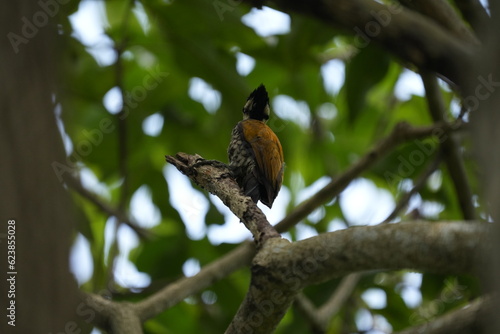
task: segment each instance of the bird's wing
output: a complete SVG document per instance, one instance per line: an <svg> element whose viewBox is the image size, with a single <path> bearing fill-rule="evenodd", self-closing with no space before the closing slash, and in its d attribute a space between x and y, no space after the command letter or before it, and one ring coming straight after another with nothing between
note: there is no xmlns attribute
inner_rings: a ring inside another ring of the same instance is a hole
<svg viewBox="0 0 500 334"><path fill-rule="evenodd" d="M267 201L268 203L272 204L281 186L283 178L284 161L283 150L278 138L270 128L261 121L253 120L246 120L242 128L245 140L251 145L259 170L264 179L264 185L266 188L268 196Z"/></svg>

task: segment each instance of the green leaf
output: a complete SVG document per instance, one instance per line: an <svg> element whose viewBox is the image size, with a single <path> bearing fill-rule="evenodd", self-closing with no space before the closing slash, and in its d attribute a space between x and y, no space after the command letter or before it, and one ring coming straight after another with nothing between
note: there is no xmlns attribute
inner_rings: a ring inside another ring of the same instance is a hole
<svg viewBox="0 0 500 334"><path fill-rule="evenodd" d="M170 221L166 221L155 227L152 230L155 236L154 239L142 243L135 250L130 253L130 258L135 264L138 270L146 273L151 276L152 280L171 280L179 278L182 274L182 265L189 257L187 251L187 247L189 240L186 236L179 223Z"/></svg>
<svg viewBox="0 0 500 334"><path fill-rule="evenodd" d="M347 63L345 73L345 86L347 105L349 109L349 121L352 122L356 120L365 106L367 95L369 91L385 77L389 69L390 59L386 52L377 46L369 45L368 47L361 49L357 55L352 58L350 62Z"/></svg>

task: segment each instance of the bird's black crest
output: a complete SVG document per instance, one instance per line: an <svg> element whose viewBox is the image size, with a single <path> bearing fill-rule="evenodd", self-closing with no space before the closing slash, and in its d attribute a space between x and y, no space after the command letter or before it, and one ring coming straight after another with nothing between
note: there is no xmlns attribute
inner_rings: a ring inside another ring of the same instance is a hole
<svg viewBox="0 0 500 334"><path fill-rule="evenodd" d="M264 85L262 84L252 92L247 99L247 104L246 102L244 109L243 107L243 112L249 115L250 118L255 119L261 120L265 120L269 119L269 99L267 91Z"/></svg>

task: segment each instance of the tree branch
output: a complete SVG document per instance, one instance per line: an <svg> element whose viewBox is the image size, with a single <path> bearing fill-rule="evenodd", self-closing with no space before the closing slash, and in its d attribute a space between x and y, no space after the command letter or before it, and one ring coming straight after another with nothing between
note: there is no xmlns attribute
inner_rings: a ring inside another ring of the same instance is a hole
<svg viewBox="0 0 500 334"><path fill-rule="evenodd" d="M331 298L318 309L318 317L320 321L324 324L325 329L333 316L337 314L352 294L352 293L359 281L363 275L362 273L351 273L343 278Z"/></svg>
<svg viewBox="0 0 500 334"><path fill-rule="evenodd" d="M461 146L456 138L451 134L448 139L441 143L444 152L446 164L455 188L459 203L461 209L465 220L471 220L476 219L476 215L475 208L472 201L473 194L469 182L460 150ZM446 110L439 86L437 80L433 74L423 71L421 75L426 92L428 106L431 116L435 122L439 122L446 121Z"/></svg>
<svg viewBox="0 0 500 334"><path fill-rule="evenodd" d="M308 299L305 295L299 294L296 299L296 304L311 324L315 332L321 333L326 332L329 323L331 319L340 309L350 295L362 276L362 273L351 273L343 278L336 290L329 300L317 309ZM419 191L429 177L438 167L442 159L442 155L440 151L434 160L419 177L415 182L414 187L403 195L392 212L389 215L381 224L385 224L391 222L406 205L414 194Z"/></svg>
<svg viewBox="0 0 500 334"><path fill-rule="evenodd" d="M473 68L474 56L478 50L476 45L464 42L454 36L427 17L415 12L399 6L387 6L372 0L320 0L302 1L276 0L274 2L280 10L287 12L296 12L312 16L323 21L336 28L341 28L356 35L354 44L359 48L366 47L372 40L384 46L394 54L422 69L438 72L468 91L468 74L464 73L463 68Z"/></svg>
<svg viewBox="0 0 500 334"><path fill-rule="evenodd" d="M481 4L479 0L455 0L454 2L464 17L474 30L476 34L481 40L485 39L487 32L488 23L490 19L485 9Z"/></svg>
<svg viewBox="0 0 500 334"><path fill-rule="evenodd" d="M455 10L448 1L442 0L421 0L417 1L407 0L400 0L400 2L409 7L416 10L426 16L431 18L438 24L452 33L457 37L468 43L475 44L479 44L478 39L464 23Z"/></svg>
<svg viewBox="0 0 500 334"><path fill-rule="evenodd" d="M342 279L334 293L328 301L318 308L313 305L305 295L301 294L298 295L295 302L306 318L311 324L315 332L320 333L326 332L329 323L331 319L340 309L352 292L362 275L361 273L351 273ZM391 222L406 205L414 194L419 191L427 179L436 169L439 165L442 159L442 155L440 152L433 161L416 181L414 187L403 195L392 212L381 224L385 224Z"/></svg>
<svg viewBox="0 0 500 334"><path fill-rule="evenodd" d="M100 200L97 195L93 193L84 187L78 179L68 173L65 173L64 178L65 183L77 193L84 198L88 200L105 213L106 213L117 218L119 221L124 223L137 233L138 236L144 239L150 239L152 236L151 232L148 231L139 226L137 222L130 218L124 213L120 210L114 208L108 204Z"/></svg>
<svg viewBox="0 0 500 334"><path fill-rule="evenodd" d="M315 260L321 270L316 270L314 274L301 281L303 285L318 283L356 271L384 269L390 270L411 269L428 272L454 274L475 272L486 262L484 257L491 245L487 241L491 227L485 223L456 222L429 222L417 221L394 224L360 227L355 227L344 230L322 234L316 237L296 242L292 244L289 250L288 265L293 264L297 268L307 268L310 261ZM284 267L282 269L288 272L289 268ZM320 245L321 251L317 250Z"/></svg>
<svg viewBox="0 0 500 334"><path fill-rule="evenodd" d="M91 309L85 311L85 314L90 314L92 323L112 333L123 334L139 334L143 333L142 324L133 304L126 302L116 302L106 299L99 295L87 293L83 293L81 294L83 302Z"/></svg>
<svg viewBox="0 0 500 334"><path fill-rule="evenodd" d="M185 153L178 153L175 157L171 156L166 156L166 160L197 184L211 193L219 197L222 201L244 224L252 234L257 245L260 246L269 238L280 238L280 235L268 221L266 217L250 197L244 195L235 180L231 178L231 172L226 164L216 161L210 161L204 160L200 155L189 155Z"/></svg>
<svg viewBox="0 0 500 334"><path fill-rule="evenodd" d="M413 188L409 191L403 194L397 203L393 211L389 215L382 223L387 223L391 222L395 218L396 218L400 211L407 206L410 200L415 193L419 192L427 180L436 170L439 166L442 160L443 156L442 152L440 150L437 155L434 159L427 167L423 172L414 182Z"/></svg>
<svg viewBox="0 0 500 334"><path fill-rule="evenodd" d="M314 333L326 333L327 329L332 317L337 314L351 295L357 284L362 276L362 273L351 273L343 278L334 292L327 302L317 309L306 296L301 293L296 297L295 304L298 308L305 316L312 326Z"/></svg>
<svg viewBox="0 0 500 334"><path fill-rule="evenodd" d="M249 242L245 242L234 250L215 261L203 267L198 274L191 277L185 277L171 284L149 297L137 303L135 308L142 322L163 312L188 297L210 286L215 282L229 275L233 272L249 264L255 253L255 245Z"/></svg>
<svg viewBox="0 0 500 334"><path fill-rule="evenodd" d="M191 277L184 277L170 284L164 288L145 299L136 303L124 303L111 301L99 295L94 294L82 293L82 301L93 310L91 319L89 321L94 325L106 330L116 329L120 321L124 317L130 318L130 320L125 320L124 325L135 329L136 323L142 323L151 318L156 316L190 296L209 287L215 282L229 275L233 272L249 264L255 253L255 245L250 242L245 242L234 250L213 262L203 267L198 274ZM135 332L119 331L115 333L132 333L137 334L142 333L142 329Z"/></svg>
<svg viewBox="0 0 500 334"><path fill-rule="evenodd" d="M370 168L384 156L397 146L407 141L433 136L439 137L438 141L444 140L443 134L449 131L456 131L462 127L462 122L451 123L440 122L430 126L414 127L405 122L400 122L387 137L383 139L370 151L362 157L346 171L333 180L320 190L313 196L300 204L281 221L275 227L277 231L281 232L285 231L306 217L320 205L329 201L334 197L340 194L349 184L353 180Z"/></svg>
<svg viewBox="0 0 500 334"><path fill-rule="evenodd" d="M230 334L250 333L257 334L272 333L280 321L300 290L300 285L290 285L274 270L273 265L275 260L279 261L283 252L287 252L287 250L291 244L288 240L275 238L267 241L254 258L251 269L252 273L251 283L249 289L245 298L225 333Z"/></svg>
<svg viewBox="0 0 500 334"><path fill-rule="evenodd" d="M431 334L446 334L450 333L459 334L473 334L488 333L488 329L484 320L496 315L497 310L495 311L493 302L491 297L477 299L465 307L450 312L428 323L410 328L393 334L418 334L422 333Z"/></svg>
<svg viewBox="0 0 500 334"><path fill-rule="evenodd" d="M316 334L317 333L324 333L326 327L322 321L319 316L318 310L314 304L311 301L305 294L301 292L295 297L294 305L303 316L309 324L311 328L311 332Z"/></svg>
<svg viewBox="0 0 500 334"><path fill-rule="evenodd" d="M353 272L365 270L389 270L410 269L445 274L469 273L478 271L480 267L486 263L485 256L491 245L488 238L491 228L488 224L473 224L462 222L413 222L407 223L359 227L328 233L293 243L277 238L268 240L254 258L252 266L252 278L249 292L225 333L269 333L273 331L300 290L308 285L318 283Z"/></svg>
<svg viewBox="0 0 500 334"><path fill-rule="evenodd" d="M320 333L326 332L329 323L331 319L340 309L352 292L362 275L361 273L351 273L343 278L335 292L328 301L318 308L313 305L305 295L301 294L298 295L295 302L306 318L311 324L315 332ZM392 212L381 224L385 224L391 222L406 205L414 194L419 191L427 179L436 169L439 165L442 159L442 154L439 153L433 161L416 181L414 187L403 195Z"/></svg>

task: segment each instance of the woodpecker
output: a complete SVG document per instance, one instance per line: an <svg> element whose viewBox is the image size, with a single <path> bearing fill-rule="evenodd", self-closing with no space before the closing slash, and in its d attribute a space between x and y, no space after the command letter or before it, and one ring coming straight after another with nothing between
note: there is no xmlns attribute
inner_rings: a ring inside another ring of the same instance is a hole
<svg viewBox="0 0 500 334"><path fill-rule="evenodd" d="M251 197L255 204L259 200L270 209L282 185L284 165L284 159L282 147L277 136L266 123L269 118L270 108L268 95L265 86L261 84L249 96L243 108L243 119L233 129L230 143L228 148L229 166L237 182L247 196Z"/></svg>

